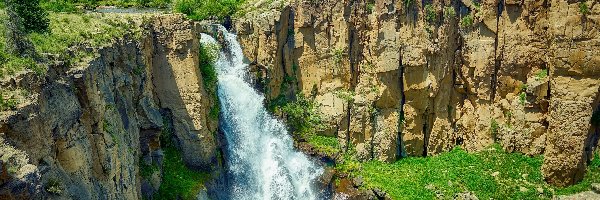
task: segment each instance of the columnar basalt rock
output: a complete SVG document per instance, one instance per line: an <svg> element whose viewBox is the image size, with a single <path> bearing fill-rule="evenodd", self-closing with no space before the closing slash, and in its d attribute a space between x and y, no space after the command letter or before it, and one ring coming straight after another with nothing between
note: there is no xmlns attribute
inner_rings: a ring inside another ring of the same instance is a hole
<svg viewBox="0 0 600 200"><path fill-rule="evenodd" d="M152 183L154 188L141 192L141 182L150 181L140 175L139 163L150 165L159 165L161 161L160 141L161 129L172 125L174 132L173 142L183 153L183 157L189 167L208 170L218 165L216 155L216 136L217 122L208 118L209 109L215 102L207 95L198 66L198 58L200 30L198 24L185 19L184 15L158 15L142 19L145 32L139 38L129 34L104 48L94 49L95 57L76 66L64 66L62 61L53 64L45 79L34 78L29 76L19 77L2 84L5 89L27 89L33 93L33 98L18 106L17 111L0 112L0 156L4 162L0 171L0 199L44 199L49 196L79 199L139 199L157 189L157 183Z"/></svg>
<svg viewBox="0 0 600 200"><path fill-rule="evenodd" d="M269 5L255 5L257 9L236 20L235 28L258 77L266 83L264 89L270 101L301 91L305 94L311 94L320 105L327 128L322 134L336 135L343 147L353 146L361 160L376 159L384 161L393 161L403 156L434 155L460 146L469 151L481 150L496 142L501 144L505 150L533 155L543 154L545 158L543 171L547 181L556 185L568 185L580 180L585 172L585 166L598 139L596 128L590 124L591 115L598 107L599 59L596 52L600 51L598 28L600 8L595 1L585 1L590 9L584 16L579 10L579 3L565 0L533 1L464 0L456 1L325 1L275 1ZM296 81L292 87L282 87L288 75ZM349 101L346 94L353 94Z"/></svg>

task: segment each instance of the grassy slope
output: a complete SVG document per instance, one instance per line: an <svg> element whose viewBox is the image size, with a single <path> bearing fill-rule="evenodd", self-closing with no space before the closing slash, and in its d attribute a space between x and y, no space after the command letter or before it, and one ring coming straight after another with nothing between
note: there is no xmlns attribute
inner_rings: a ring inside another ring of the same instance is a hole
<svg viewBox="0 0 600 200"><path fill-rule="evenodd" d="M540 170L543 160L541 156L531 157L518 153L506 153L497 144L487 149L476 153L469 153L459 148L437 156L425 157L412 157L401 159L394 163L385 163L377 161L358 162L353 159L351 155L345 155L345 162L337 164L336 168L353 176L360 176L364 179L366 188L381 188L395 199L432 199L441 194L446 198L450 198L459 193L469 190L481 199L504 199L508 198L515 199L548 199L554 195L569 194L589 190L591 183L600 183L600 157L593 161L584 180L576 185L564 188L556 188L545 183ZM327 152L340 150L336 139L322 136L314 136L307 140L317 148ZM542 195L537 191L543 190Z"/></svg>

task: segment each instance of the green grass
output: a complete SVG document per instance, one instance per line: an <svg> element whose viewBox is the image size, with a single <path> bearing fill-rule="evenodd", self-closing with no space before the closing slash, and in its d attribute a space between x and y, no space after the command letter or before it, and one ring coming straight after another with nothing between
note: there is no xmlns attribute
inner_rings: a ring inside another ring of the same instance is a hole
<svg viewBox="0 0 600 200"><path fill-rule="evenodd" d="M317 135L311 135L306 138L307 142L313 146L317 151L322 152L328 155L332 155L336 154L340 152L340 146L339 142L336 137L323 136Z"/></svg>
<svg viewBox="0 0 600 200"><path fill-rule="evenodd" d="M78 12L77 7L82 7L88 9L93 9L99 6L114 6L123 8L138 7L163 8L167 8L171 4L171 0L98 0L41 0L42 7L47 10L57 12Z"/></svg>
<svg viewBox="0 0 600 200"><path fill-rule="evenodd" d="M142 30L140 24L147 20L147 16L136 16L129 14L108 14L58 13L50 12L50 32L44 33L31 33L26 36L32 43L38 55L49 53L57 55L69 64L71 64L82 61L93 54L84 50L75 51L74 55L68 53L67 49L73 46L82 46L99 47L108 45L117 38L121 38L128 33L135 37L141 37ZM31 58L19 57L8 53L5 48L6 42L4 34L6 30L4 23L0 23L0 41L0 78L18 73L27 69L31 70L39 74L43 74L46 70L45 66L37 63ZM7 16L5 10L0 10L0 19L7 20Z"/></svg>
<svg viewBox="0 0 600 200"><path fill-rule="evenodd" d="M154 197L157 199L181 199L188 200L195 199L197 192L204 187L204 182L210 179L210 174L192 170L186 167L180 152L174 147L163 148L165 154L163 164L163 180L158 191Z"/></svg>
<svg viewBox="0 0 600 200"><path fill-rule="evenodd" d="M173 8L175 12L186 14L190 19L199 20L209 19L209 18L213 17L218 19L222 19L227 16L231 16L239 10L242 4L244 4L245 0L175 0L173 4Z"/></svg>
<svg viewBox="0 0 600 200"><path fill-rule="evenodd" d="M480 152L470 154L459 148L437 156L425 157L409 157L390 164L377 161L372 161L361 163L351 159L335 167L343 172L349 172L351 176L362 176L365 181L365 188L379 188L384 190L394 199L436 199L435 192L439 192L447 198L465 191L471 191L480 199L504 199L508 198L515 199L548 199L553 195L570 194L590 189L591 183L600 182L600 168L591 164L584 180L576 185L565 188L555 188L545 183L540 170L543 160L542 156L530 157L517 153L505 153L498 145L494 146ZM539 195L537 188L543 189L543 193ZM527 191L521 191L522 186Z"/></svg>
<svg viewBox="0 0 600 200"><path fill-rule="evenodd" d="M217 120L219 115L220 109L218 101L217 90L217 83L218 79L215 67L215 63L218 57L220 51L220 47L217 45L209 45L201 44L199 51L199 65L201 72L204 86L207 91L212 98L214 103L209 112L209 117L214 120Z"/></svg>

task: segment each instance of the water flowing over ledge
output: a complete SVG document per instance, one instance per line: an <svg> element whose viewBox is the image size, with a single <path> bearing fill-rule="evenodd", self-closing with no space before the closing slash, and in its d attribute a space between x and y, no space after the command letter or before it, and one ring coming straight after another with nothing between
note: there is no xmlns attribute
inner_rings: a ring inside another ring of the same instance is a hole
<svg viewBox="0 0 600 200"><path fill-rule="evenodd" d="M224 29L220 28L224 35L224 43L215 65L218 76L218 95L221 105L221 128L224 133L226 140L225 156L227 169L227 179L226 194L221 194L219 198L232 199L319 199L325 194L320 194L313 186L319 176L323 173L323 169L314 163L304 154L295 150L293 146L293 141L286 128L284 123L269 114L263 104L264 97L245 81L247 65L243 61L242 49L236 39L236 35L229 33ZM200 41L204 45L214 45L219 43L209 35L203 34Z"/></svg>

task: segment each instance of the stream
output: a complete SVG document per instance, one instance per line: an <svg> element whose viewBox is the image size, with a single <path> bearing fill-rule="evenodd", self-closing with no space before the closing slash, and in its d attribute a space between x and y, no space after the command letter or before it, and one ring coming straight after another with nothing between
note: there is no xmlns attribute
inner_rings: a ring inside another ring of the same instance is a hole
<svg viewBox="0 0 600 200"><path fill-rule="evenodd" d="M323 172L323 168L308 157L294 148L292 139L284 123L270 114L264 106L264 96L253 88L246 80L248 80L247 64L243 61L244 56L235 34L229 33L221 27L224 36L220 53L215 65L218 76L218 96L221 105L220 128L223 132L226 142L224 152L226 171L226 185L223 192L217 195L219 199L253 200L258 199L300 199L304 200L323 199L325 194L320 194L314 184ZM200 42L204 45L220 44L210 35L202 34Z"/></svg>

